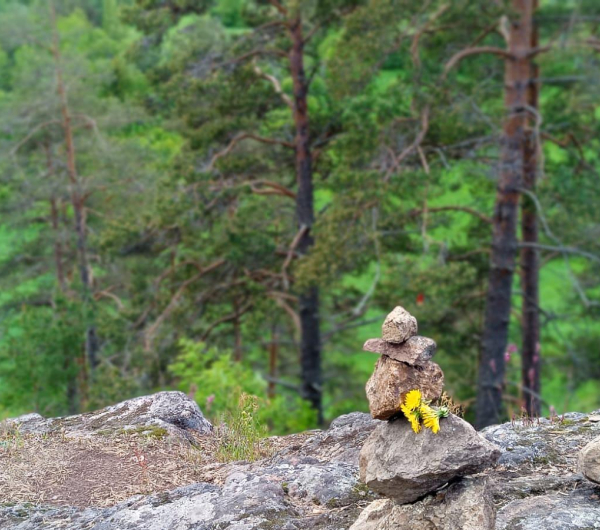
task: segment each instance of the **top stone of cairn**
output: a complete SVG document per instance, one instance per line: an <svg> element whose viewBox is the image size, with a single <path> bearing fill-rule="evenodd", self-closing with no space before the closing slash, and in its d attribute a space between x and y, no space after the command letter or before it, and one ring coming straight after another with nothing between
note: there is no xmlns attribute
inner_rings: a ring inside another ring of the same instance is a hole
<svg viewBox="0 0 600 530"><path fill-rule="evenodd" d="M382 339L387 342L398 344L405 342L411 337L417 335L417 319L413 316L401 306L396 306L393 311L388 314L382 326Z"/></svg>

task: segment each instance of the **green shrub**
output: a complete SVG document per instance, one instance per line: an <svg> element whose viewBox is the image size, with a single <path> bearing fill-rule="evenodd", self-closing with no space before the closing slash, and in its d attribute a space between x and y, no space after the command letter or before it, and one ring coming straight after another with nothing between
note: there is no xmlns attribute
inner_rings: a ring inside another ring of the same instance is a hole
<svg viewBox="0 0 600 530"><path fill-rule="evenodd" d="M180 342L181 352L174 363L170 364L170 371L179 381L179 389L185 392L195 393L195 398L205 414L216 424L223 418L235 418L239 413L239 403L241 396L246 395L256 399L256 408L252 413L253 418L271 434L282 434L301 431L316 426L316 415L307 402L292 394L280 394L271 399L266 397L267 384L259 374L243 364L233 361L231 352L212 347L208 347L203 343L185 339Z"/></svg>

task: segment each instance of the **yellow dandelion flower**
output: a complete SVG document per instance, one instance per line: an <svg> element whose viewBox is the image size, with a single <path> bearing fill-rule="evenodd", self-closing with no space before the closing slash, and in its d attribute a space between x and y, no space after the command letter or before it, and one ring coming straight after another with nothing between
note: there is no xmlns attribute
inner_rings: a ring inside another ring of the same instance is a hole
<svg viewBox="0 0 600 530"><path fill-rule="evenodd" d="M420 390L416 389L408 392L405 397L404 404L409 410L415 410L421 405L422 397Z"/></svg>
<svg viewBox="0 0 600 530"><path fill-rule="evenodd" d="M419 409L420 414L423 419L423 423L425 427L431 429L434 434L438 433L440 429L438 411L435 410L427 405L421 405Z"/></svg>
<svg viewBox="0 0 600 530"><path fill-rule="evenodd" d="M400 404L400 409L409 421L414 432L419 433L421 429L421 417L419 411L419 407L422 402L421 392L418 390L412 390L406 394L404 402Z"/></svg>
<svg viewBox="0 0 600 530"><path fill-rule="evenodd" d="M418 411L414 410L413 411L409 411L407 415L406 411L405 414L411 425L412 429L415 433L419 433L421 429L420 417Z"/></svg>

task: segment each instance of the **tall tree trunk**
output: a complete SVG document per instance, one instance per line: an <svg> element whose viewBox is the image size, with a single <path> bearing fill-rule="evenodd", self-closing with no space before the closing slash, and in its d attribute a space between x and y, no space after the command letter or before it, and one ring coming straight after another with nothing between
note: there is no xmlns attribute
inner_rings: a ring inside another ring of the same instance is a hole
<svg viewBox="0 0 600 530"><path fill-rule="evenodd" d="M50 199L50 218L51 224L54 234L54 249L55 271L60 290L63 294L65 291L65 279L63 263L63 249L60 236L59 209L59 201L52 191ZM79 411L77 380L74 376L67 381L67 388L66 392L67 404L69 414L75 414ZM45 142L44 149L46 154L47 172L50 179L54 178L54 167L51 150L49 145ZM65 372L70 373L74 360L66 354L63 365Z"/></svg>
<svg viewBox="0 0 600 530"><path fill-rule="evenodd" d="M234 334L234 361L241 362L243 357L242 346L241 321L239 312L240 306L238 300L234 298L233 305L235 317L233 320Z"/></svg>
<svg viewBox="0 0 600 530"><path fill-rule="evenodd" d="M484 326L481 351L476 409L476 426L480 428L499 422L502 415L502 399L505 370L505 353L507 345L511 308L511 294L517 250L517 228L519 193L523 170L523 149L526 137L525 127L527 119L527 97L530 75L530 60L526 55L530 51L532 20L533 0L512 0L512 6L516 19L511 20L508 47L514 58L505 60L505 104L507 115L504 126L500 173L494 210L492 244Z"/></svg>
<svg viewBox="0 0 600 530"><path fill-rule="evenodd" d="M289 55L294 97L294 120L296 132L295 141L296 174L298 190L296 200L297 220L301 236L296 249L300 256L307 254L314 242L311 230L314 222L313 188L311 154L309 142L309 126L307 102L308 86L304 70L303 59L304 43L302 31L302 21L298 13L289 23L289 32L292 42L292 48ZM299 294L299 310L301 325L301 352L302 394L317 412L319 425L323 422L322 400L321 349L319 315L319 294L316 285L305 289Z"/></svg>
<svg viewBox="0 0 600 530"><path fill-rule="evenodd" d="M62 243L60 238L59 221L59 215L58 200L52 191L50 198L50 219L52 228L54 232L54 248L55 270L56 276L61 292L65 292L65 279L63 263L63 252ZM47 142L44 145L44 149L46 156L46 161L48 177L50 179L54 178L54 167L51 150Z"/></svg>
<svg viewBox="0 0 600 530"><path fill-rule="evenodd" d="M87 254L85 206L84 205L85 200L76 168L76 159L71 118L66 89L63 78L58 30L56 24L56 16L53 2L50 2L51 19L53 31L52 53L54 58L57 88L61 109L62 125L66 150L66 163L71 191L71 198L75 219L75 228L80 275L83 287L83 297L85 306L90 310L93 304L91 279ZM85 349L90 370L91 373L98 364L97 355L99 347L95 326L92 319L86 331Z"/></svg>
<svg viewBox="0 0 600 530"><path fill-rule="evenodd" d="M522 305L522 386L524 406L529 416L540 416L540 402L538 397L540 392L540 330L539 307L539 251L532 247L523 247L521 251L520 261L521 265ZM534 193L536 188L539 138L537 128L530 126L527 131L524 149L524 169L523 188ZM525 194L522 198L521 217L522 240L527 243L538 244L538 230L536 206L532 198ZM530 60L530 79L527 96L529 114L534 116L529 119L535 124L538 112L539 78L539 69L534 62ZM535 49L538 45L538 31L534 21L531 33L530 47ZM536 10L538 1L534 0L532 10Z"/></svg>
<svg viewBox="0 0 600 530"><path fill-rule="evenodd" d="M276 395L275 382L277 375L278 346L279 339L276 325L273 324L271 340L269 344L269 378L267 394L269 399L273 399Z"/></svg>

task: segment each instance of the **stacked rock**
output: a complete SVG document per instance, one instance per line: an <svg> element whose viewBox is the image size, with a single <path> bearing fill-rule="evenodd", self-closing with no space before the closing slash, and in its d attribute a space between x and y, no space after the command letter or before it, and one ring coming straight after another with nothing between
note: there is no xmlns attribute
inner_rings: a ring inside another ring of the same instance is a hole
<svg viewBox="0 0 600 530"><path fill-rule="evenodd" d="M372 416L377 419L389 420L378 425L366 441L360 453L359 462L361 480L372 490L386 497L369 505L350 530L381 530L390 528L406 530L415 528L481 530L494 528L495 510L491 492L485 477L462 479L465 475L478 473L497 462L501 451L477 433L471 425L453 414L441 419L439 432L435 433L429 429L422 429L417 434L403 417L400 407L408 393L413 390L420 390L423 400L434 401L441 397L443 388L443 372L437 364L431 361L436 349L436 343L431 339L417 335L417 320L402 307L396 307L383 322L381 339L368 339L363 350L380 354L373 373L366 386L366 391ZM404 505L416 502L420 504L418 521L408 516Z"/></svg>
<svg viewBox="0 0 600 530"><path fill-rule="evenodd" d="M443 373L440 366L430 360L436 351L435 340L417 335L418 327L416 318L399 305L386 317L382 327L382 338L368 339L362 349L366 351L381 354L381 356L375 365L374 371L366 386L366 391L371 414L375 419L386 420L399 413L399 405L409 391L419 388L425 400L435 400L441 398L443 387Z"/></svg>

